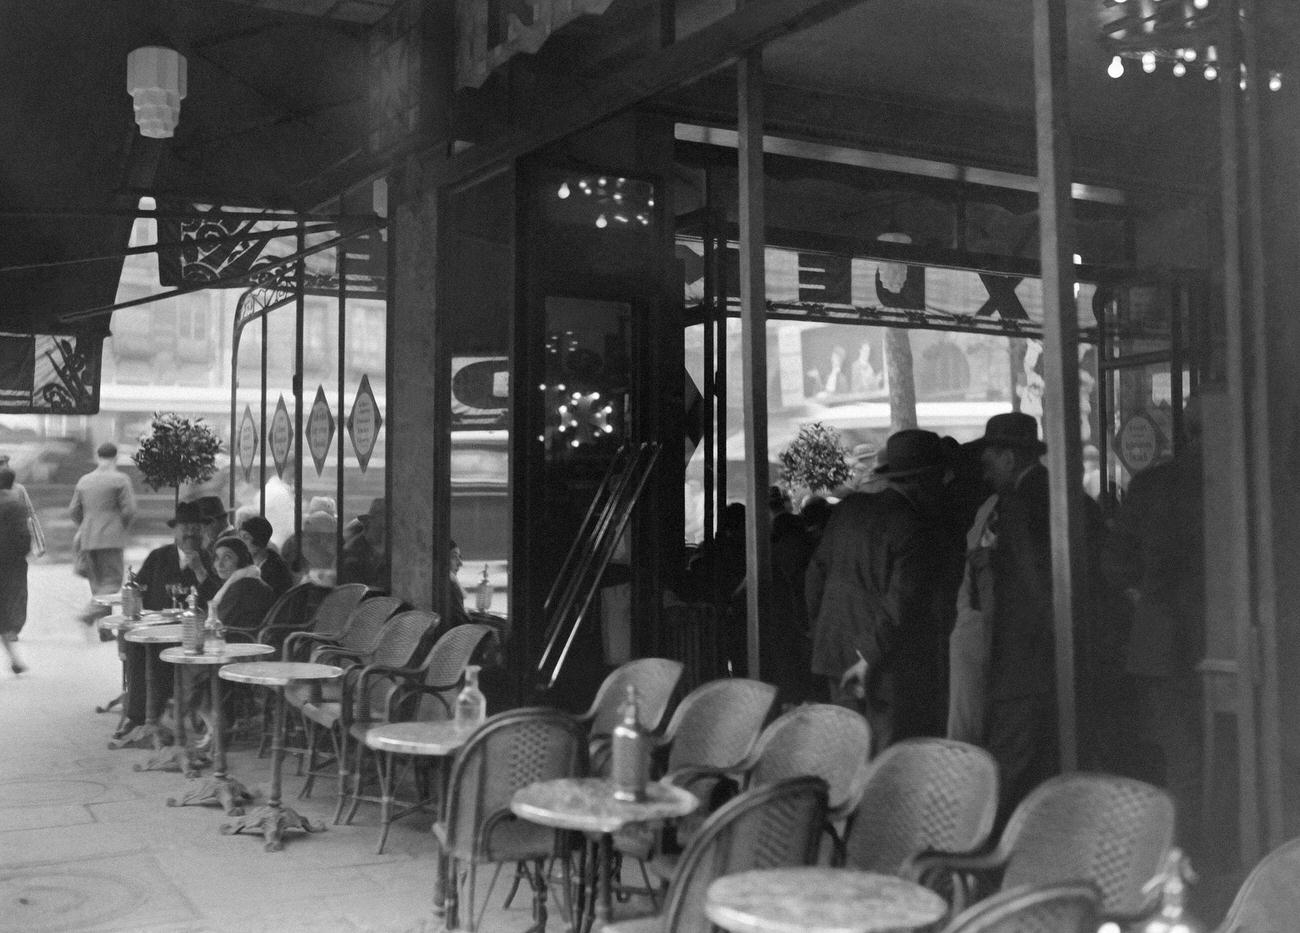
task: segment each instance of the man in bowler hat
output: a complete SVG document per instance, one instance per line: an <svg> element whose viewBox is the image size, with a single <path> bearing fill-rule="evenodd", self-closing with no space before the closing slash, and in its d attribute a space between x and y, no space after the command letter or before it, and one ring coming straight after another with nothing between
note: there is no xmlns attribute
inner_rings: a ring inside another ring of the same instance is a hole
<svg viewBox="0 0 1300 933"><path fill-rule="evenodd" d="M943 491L948 472L948 461L938 434L912 428L889 436L883 463L874 471L887 485L879 493L852 492L837 505L805 574L805 594L813 635L811 672L826 678L832 701L863 711L872 724L873 738L878 748L908 737L941 734L943 725L943 645L956 587L943 529Z"/></svg>

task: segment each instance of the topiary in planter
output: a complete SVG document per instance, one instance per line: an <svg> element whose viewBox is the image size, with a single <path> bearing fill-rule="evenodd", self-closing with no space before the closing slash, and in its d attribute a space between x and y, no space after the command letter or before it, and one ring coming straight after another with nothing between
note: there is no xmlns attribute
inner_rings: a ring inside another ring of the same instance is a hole
<svg viewBox="0 0 1300 933"><path fill-rule="evenodd" d="M838 431L819 422L800 425L798 434L788 447L779 454L780 480L794 501L802 502L808 494L836 488L846 482L852 474L847 460L849 453Z"/></svg>
<svg viewBox="0 0 1300 933"><path fill-rule="evenodd" d="M139 469L146 484L155 491L170 486L174 491L174 502L179 502L179 489L184 484L205 482L217 473L216 458L221 449L221 442L214 430L201 418L192 421L173 412L155 412L151 425L151 433L140 438L138 448L131 458Z"/></svg>

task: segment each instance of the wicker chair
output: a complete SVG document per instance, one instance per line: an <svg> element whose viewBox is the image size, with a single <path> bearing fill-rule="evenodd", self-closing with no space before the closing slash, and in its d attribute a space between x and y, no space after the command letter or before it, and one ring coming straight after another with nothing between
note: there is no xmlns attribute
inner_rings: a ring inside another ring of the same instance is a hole
<svg viewBox="0 0 1300 933"><path fill-rule="evenodd" d="M246 629L228 626L225 633L228 641L237 642L254 642L279 645L287 634L303 629L303 620L308 619L330 592L329 588L308 582L303 582L290 587L271 604L258 627Z"/></svg>
<svg viewBox="0 0 1300 933"><path fill-rule="evenodd" d="M796 777L744 792L727 803L708 818L682 855L680 869L667 890L664 910L657 915L605 926L606 933L693 933L713 928L704 911L707 888L715 878L748 870L813 864L817 856L821 830L827 816L827 787L818 777Z"/></svg>
<svg viewBox="0 0 1300 933"><path fill-rule="evenodd" d="M457 755L451 771L444 819L432 827L439 847L439 872L447 890L446 930L477 930L474 908L477 866L484 863L530 862L529 880L534 893L534 930L545 930L547 882L543 863L558 850L557 831L515 817L509 808L514 792L536 781L583 775L586 765L586 730L571 716L549 708L521 708L490 717L469 739ZM467 926L460 926L460 893L462 868L466 875Z"/></svg>
<svg viewBox="0 0 1300 933"><path fill-rule="evenodd" d="M421 610L411 610L394 615L384 626L381 637L373 652L363 658L354 658L338 649L322 648L316 656L322 663L337 664L345 668L340 700L307 701L300 709L308 728L307 777L299 796L309 797L316 776L327 766L317 760L320 730L328 732L332 741L338 784L338 797L334 822L339 823L351 786L348 751L349 732L354 723L371 721L377 710L382 710L396 686L390 681L366 676L373 669L410 669L422 640L439 619L435 613Z"/></svg>
<svg viewBox="0 0 1300 933"><path fill-rule="evenodd" d="M1095 884L1101 894L1101 908L1106 919L1133 921L1151 908L1153 901L1142 887L1159 871L1174 834L1174 805L1167 792L1144 782L1106 774L1076 773L1054 777L1040 785L1016 807L994 851L984 855L929 854L918 857L903 871L946 893L944 882L951 883L954 910L962 909L972 884L1001 871L1001 888L1084 880Z"/></svg>
<svg viewBox="0 0 1300 933"><path fill-rule="evenodd" d="M288 643L292 638L298 647L314 642L321 643L337 642L347 630L355 611L365 598L367 592L362 584L343 584L327 591L319 601L306 624L298 623L285 639L281 654L281 660L297 660ZM296 589L309 584L300 584L289 591ZM306 618L308 613L303 613L298 619Z"/></svg>
<svg viewBox="0 0 1300 933"><path fill-rule="evenodd" d="M405 605L395 597L374 597L363 600L340 625L332 612L325 620L335 625L335 631L294 632L287 637L282 648L282 660L314 660L317 652L326 647L339 649L353 659L364 657L374 650L383 634L384 625ZM333 682L323 685L317 680L308 684L299 683L287 685L284 692L290 731L296 736L300 735L302 744L286 747L286 752L299 754L300 765L312 744L312 726L302 717L301 708L308 702L341 701L341 684ZM264 730L259 756L264 755L269 743L269 725Z"/></svg>
<svg viewBox="0 0 1300 933"><path fill-rule="evenodd" d="M426 808L423 802L404 805L404 811L394 815L392 794L398 782L393 766L397 753L377 751L376 772L380 787L379 796L361 794L365 770L368 732L376 726L386 722L443 720L452 717L454 697L463 685L465 669L486 639L494 636L496 629L487 625L467 624L454 627L442 634L418 669L399 669L370 665L362 676L364 680L387 677L395 688L385 696L376 692L374 684L358 684L358 692L370 697L372 704L377 700L386 700L383 707L372 706L375 715L354 720L349 731L355 758L351 772L353 780L345 822L350 825L362 801L381 804L381 830L377 852L382 854L392 820Z"/></svg>
<svg viewBox="0 0 1300 933"><path fill-rule="evenodd" d="M1300 838L1284 844L1267 855L1256 865L1240 888L1222 924L1216 929L1216 933L1273 933L1294 928L1300 919Z"/></svg>
<svg viewBox="0 0 1300 933"><path fill-rule="evenodd" d="M610 673L601 684L589 709L576 718L587 726L590 737L590 769L593 774L603 774L607 767L609 736L617 723L618 711L629 685L637 690L639 716L643 727L652 732L658 729L682 674L683 666L680 661L658 658L645 658L627 662Z"/></svg>
<svg viewBox="0 0 1300 933"><path fill-rule="evenodd" d="M968 744L944 739L912 739L890 746L869 765L865 786L849 824L845 842L845 864L852 868L898 875L908 860L926 851L971 852L983 846L992 828L997 806L997 765L987 751Z"/></svg>
<svg viewBox="0 0 1300 933"><path fill-rule="evenodd" d="M1096 888L1086 883L1068 883L1041 887L1026 886L1013 888L993 896L963 912L944 928L943 933L1094 933L1098 928L1099 897Z"/></svg>

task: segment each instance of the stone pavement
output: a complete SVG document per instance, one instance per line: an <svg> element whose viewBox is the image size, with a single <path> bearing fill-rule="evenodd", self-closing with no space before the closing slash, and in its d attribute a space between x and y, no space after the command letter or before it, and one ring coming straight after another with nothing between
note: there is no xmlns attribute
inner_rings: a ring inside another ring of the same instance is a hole
<svg viewBox="0 0 1300 933"><path fill-rule="evenodd" d="M188 782L178 773L133 771L150 757L149 751L106 748L118 715L93 712L118 692L120 669L114 643L91 642L74 618L88 597L84 581L72 575L69 564L35 564L29 571L29 621L17 645L31 671L16 677L0 667L0 733L6 751L0 759L0 933L74 930L209 933L271 931L437 931L443 927L430 910L435 852L427 818L415 815L393 824L384 855L374 854L378 835L376 805L364 804L353 826L331 826L321 834L288 833L283 852L264 853L260 836L221 836L217 827L228 818L215 806L166 807L166 798L181 795ZM315 820L331 821L335 804L332 781L319 782L311 800L297 800L300 783L291 757L286 761L284 802ZM531 921L526 892L509 912L500 907L510 872L503 872L480 928L486 933L526 930ZM244 744L230 753L230 771L264 800L269 781L269 759L260 759ZM565 926L552 902L550 930ZM481 899L490 870L479 884ZM127 554L137 565L144 554Z"/></svg>

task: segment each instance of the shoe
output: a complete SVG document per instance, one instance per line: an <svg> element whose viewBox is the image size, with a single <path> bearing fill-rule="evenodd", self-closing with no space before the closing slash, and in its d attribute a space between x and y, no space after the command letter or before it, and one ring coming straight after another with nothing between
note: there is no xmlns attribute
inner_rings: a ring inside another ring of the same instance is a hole
<svg viewBox="0 0 1300 933"><path fill-rule="evenodd" d="M11 670L16 676L26 672L29 668L27 666L17 662L11 663Z"/></svg>
<svg viewBox="0 0 1300 933"><path fill-rule="evenodd" d="M137 723L130 719L124 719L119 727L115 731L112 737L115 739L120 739L124 737L137 727Z"/></svg>

